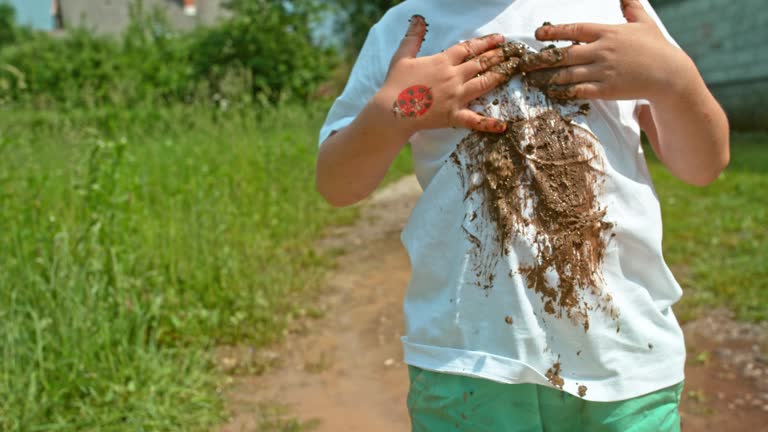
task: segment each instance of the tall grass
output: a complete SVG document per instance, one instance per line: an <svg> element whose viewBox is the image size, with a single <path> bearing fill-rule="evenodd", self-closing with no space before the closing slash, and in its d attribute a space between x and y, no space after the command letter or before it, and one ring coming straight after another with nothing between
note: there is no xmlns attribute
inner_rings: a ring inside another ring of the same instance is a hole
<svg viewBox="0 0 768 432"><path fill-rule="evenodd" d="M278 339L293 319L312 312L312 300L329 259L314 252L312 243L327 225L354 219L355 210L331 210L313 190L317 132L327 105L287 106L237 112L178 106L152 109L51 112L0 112L0 431L207 430L226 416L220 394L224 377L214 366L210 353L216 345L245 343L259 347ZM768 185L767 135L741 135L734 137L733 162L723 177L706 189L684 186L651 158L651 168L665 213L665 253L687 290L680 308L689 316L700 306L727 305L744 319L765 320L766 249L768 218L761 194ZM394 177L411 169L407 153L392 167Z"/></svg>
<svg viewBox="0 0 768 432"><path fill-rule="evenodd" d="M355 210L332 211L313 190L316 134L326 107L285 107L254 113L217 113L195 108L170 108L129 113L114 112L98 116L82 113L1 113L0 118L0 410L0 430L203 430L222 419L223 409L218 390L221 379L208 354L216 344L246 343L258 346L274 341L294 318L312 308L308 301L327 260L313 251L312 242L327 224L351 219ZM408 170L407 158L397 164L399 171Z"/></svg>
<svg viewBox="0 0 768 432"><path fill-rule="evenodd" d="M768 264L768 210L765 192L768 187L768 134L733 134L730 165L720 178L705 188L689 186L676 179L653 157L649 157L651 170L662 205L664 221L664 253L686 292L676 309L682 319L693 319L705 308L724 306L730 308L741 320L758 321L768 319Z"/></svg>

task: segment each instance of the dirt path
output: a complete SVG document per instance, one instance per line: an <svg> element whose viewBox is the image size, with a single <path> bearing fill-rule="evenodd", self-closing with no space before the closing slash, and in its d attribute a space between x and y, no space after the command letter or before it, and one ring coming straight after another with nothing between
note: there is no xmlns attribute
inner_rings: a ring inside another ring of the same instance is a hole
<svg viewBox="0 0 768 432"><path fill-rule="evenodd" d="M312 430L323 432L363 431L374 432L410 430L405 402L408 385L407 368L401 361L402 353L399 339L403 329L401 304L410 273L409 261L399 241L400 232L421 191L414 177L408 177L379 192L363 206L361 219L354 226L335 228L319 246L323 248L344 248L347 252L338 259L338 271L331 274L319 307L326 311L325 317L319 320L308 319L291 334L284 345L258 354L276 361L277 365L261 376L238 375L226 393L233 418L220 432L284 430L265 425L265 420L256 413L267 404L278 403L288 408L281 415L298 417L307 423L317 425ZM734 323L725 312L717 311L685 326L689 347L689 363L685 396L682 406L684 431L768 431L768 360L759 353L768 351L768 327ZM237 369L237 363L244 361L236 351L228 351L222 358L227 367Z"/></svg>

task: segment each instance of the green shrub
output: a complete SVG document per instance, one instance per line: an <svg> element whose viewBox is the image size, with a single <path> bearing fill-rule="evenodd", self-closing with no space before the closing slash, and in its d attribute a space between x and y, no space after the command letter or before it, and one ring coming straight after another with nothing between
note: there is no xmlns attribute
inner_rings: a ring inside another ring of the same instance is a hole
<svg viewBox="0 0 768 432"><path fill-rule="evenodd" d="M225 82L228 74L240 70L245 71L251 96L267 95L270 101L293 97L307 99L313 92L317 85L327 79L336 64L337 58L332 50L313 44L310 28L315 8L310 4L295 1L290 5L285 2L270 2L257 0L229 2L234 16L218 26L200 31L191 52L195 75L203 77L216 93L226 94Z"/></svg>
<svg viewBox="0 0 768 432"><path fill-rule="evenodd" d="M0 62L20 72L14 76L6 72L5 79L11 84L6 90L5 99L42 105L57 103L63 105L93 106L108 99L118 99L120 87L113 85L119 81L120 69L116 42L105 38L94 37L83 30L77 30L70 33L68 37L59 40L43 35L36 35L32 38L5 48L0 57Z"/></svg>
<svg viewBox="0 0 768 432"><path fill-rule="evenodd" d="M257 347L278 339L289 323L311 311L310 299L326 260L315 253L311 244L326 224L354 214L332 210L314 190L315 138L327 106L231 111L213 116L209 110L180 106L154 111L126 110L92 119L86 113L0 112L0 389L0 431L62 430L69 431L203 431L222 419L222 402L215 389L222 383L207 354L214 345L241 343Z"/></svg>
<svg viewBox="0 0 768 432"><path fill-rule="evenodd" d="M43 108L100 108L105 106L132 107L195 101L215 102L219 104L256 101L271 102L288 99L308 100L317 85L329 77L337 58L333 51L317 46L312 40L309 28L314 16L313 9L288 5L283 2L251 1L232 5L231 17L212 27L202 27L188 33L179 33L172 29L160 11L145 11L140 1L131 5L131 22L126 31L118 38L96 35L84 28L70 30L63 38L41 33L0 31L0 103ZM0 9L0 20L12 21L12 9Z"/></svg>
<svg viewBox="0 0 768 432"><path fill-rule="evenodd" d="M0 3L0 48L15 41L16 36L15 15L15 10L9 5L4 3Z"/></svg>

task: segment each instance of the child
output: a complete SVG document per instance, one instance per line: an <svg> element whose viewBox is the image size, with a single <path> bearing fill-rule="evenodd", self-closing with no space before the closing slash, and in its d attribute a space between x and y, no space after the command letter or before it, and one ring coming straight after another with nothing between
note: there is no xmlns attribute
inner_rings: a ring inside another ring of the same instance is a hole
<svg viewBox="0 0 768 432"><path fill-rule="evenodd" d="M408 406L414 431L676 431L681 427L678 413L685 357L684 337L671 309L682 293L661 256L661 213L640 146L640 129L644 130L656 155L675 176L688 183L703 186L714 180L729 162L729 130L725 115L706 88L692 61L676 46L646 0L476 0L410 0L390 10L370 32L345 89L332 108L320 135L321 147L317 167L317 189L334 206L350 205L366 197L380 182L397 153L410 141L417 175L424 192L401 236L412 261L413 275L405 300L406 335L402 339L411 379Z"/></svg>

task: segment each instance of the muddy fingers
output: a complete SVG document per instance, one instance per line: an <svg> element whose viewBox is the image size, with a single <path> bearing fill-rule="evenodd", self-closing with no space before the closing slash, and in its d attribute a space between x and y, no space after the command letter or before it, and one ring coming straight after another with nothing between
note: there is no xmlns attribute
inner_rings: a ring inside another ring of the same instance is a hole
<svg viewBox="0 0 768 432"><path fill-rule="evenodd" d="M501 47L505 60L508 60L512 58L519 58L527 53L527 49L522 43L516 42L507 42L502 44L498 44L500 49Z"/></svg>
<svg viewBox="0 0 768 432"><path fill-rule="evenodd" d="M521 70L525 72L557 65L565 61L567 54L567 48L559 48L553 47L541 51L537 53L528 53L521 58Z"/></svg>
<svg viewBox="0 0 768 432"><path fill-rule="evenodd" d="M490 72L494 72L502 75L508 80L519 74L521 70L520 71L521 59L519 58L513 58L509 60L493 67L489 69Z"/></svg>

